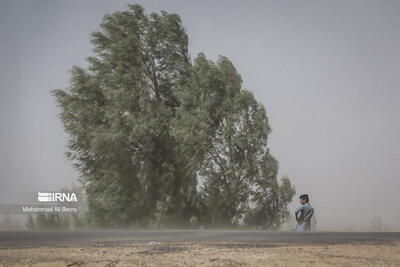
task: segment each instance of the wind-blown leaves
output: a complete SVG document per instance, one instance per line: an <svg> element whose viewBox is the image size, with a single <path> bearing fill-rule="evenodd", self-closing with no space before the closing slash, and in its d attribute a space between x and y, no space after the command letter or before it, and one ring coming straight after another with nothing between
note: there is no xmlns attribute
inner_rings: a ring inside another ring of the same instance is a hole
<svg viewBox="0 0 400 267"><path fill-rule="evenodd" d="M80 179L87 193L89 213L88 218L94 225L113 226L137 224L145 225L196 224L210 225L220 223L238 223L244 215L258 208L264 208L269 197L284 199L275 209L284 210L294 194L288 178L280 186L276 178L277 166L274 175L266 171L267 165L274 161L269 153L267 142L270 129L264 107L256 101L250 92L242 89L242 79L230 61L223 56L215 63L200 53L192 62L188 54L188 38L179 16L165 12L146 15L139 5L129 5L129 10L105 16L99 30L92 34L91 40L96 55L88 58L89 65L86 70L77 66L72 67L70 87L65 90L55 89L53 93L61 110L60 116L68 136L68 157L80 173ZM260 188L265 191L262 196L257 192ZM265 195L272 189L276 194ZM281 222L274 219L274 226Z"/></svg>

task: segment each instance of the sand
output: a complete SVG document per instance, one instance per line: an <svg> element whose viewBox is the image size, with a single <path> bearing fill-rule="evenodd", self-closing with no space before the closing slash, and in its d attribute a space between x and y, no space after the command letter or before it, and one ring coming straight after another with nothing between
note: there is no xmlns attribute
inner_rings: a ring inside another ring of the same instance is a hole
<svg viewBox="0 0 400 267"><path fill-rule="evenodd" d="M160 243L156 242L140 243L92 243L75 246L49 246L23 247L19 246L0 248L0 266L300 266L400 266L400 242L390 242L386 241L377 243L323 244L307 245L295 244L252 242L208 242Z"/></svg>

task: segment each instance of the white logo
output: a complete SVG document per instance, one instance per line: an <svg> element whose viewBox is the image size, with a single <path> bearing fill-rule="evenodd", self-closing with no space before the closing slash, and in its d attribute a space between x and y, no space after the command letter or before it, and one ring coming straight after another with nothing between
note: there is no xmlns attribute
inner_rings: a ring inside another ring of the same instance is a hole
<svg viewBox="0 0 400 267"><path fill-rule="evenodd" d="M38 192L38 201L41 202L76 202L78 201L76 196L75 193L64 193L58 192L54 193L52 192L48 193Z"/></svg>

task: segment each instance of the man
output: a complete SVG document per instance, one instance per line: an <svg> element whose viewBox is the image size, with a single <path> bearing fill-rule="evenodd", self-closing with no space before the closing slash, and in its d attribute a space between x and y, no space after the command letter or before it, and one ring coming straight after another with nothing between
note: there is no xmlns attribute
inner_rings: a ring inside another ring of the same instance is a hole
<svg viewBox="0 0 400 267"><path fill-rule="evenodd" d="M296 209L295 214L296 220L297 222L296 231L311 231L311 219L314 213L314 208L310 205L309 200L309 196L306 194L304 194L299 197L301 206Z"/></svg>

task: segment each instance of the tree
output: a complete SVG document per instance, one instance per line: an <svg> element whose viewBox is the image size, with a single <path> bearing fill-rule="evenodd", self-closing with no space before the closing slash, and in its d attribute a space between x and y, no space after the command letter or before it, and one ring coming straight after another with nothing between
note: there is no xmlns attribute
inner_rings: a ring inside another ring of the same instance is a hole
<svg viewBox="0 0 400 267"><path fill-rule="evenodd" d="M201 202L205 211L202 215L203 222L210 224L237 224L242 220L245 213L253 212L257 209L263 209L265 220L271 220L271 223L263 223L267 228L273 225L280 225L281 221L287 216L286 207L294 195L294 190L291 186L289 181L286 177L280 187L277 178L277 162L269 153L267 142L270 129L264 107L256 101L250 92L242 89L242 79L230 61L224 57L220 57L216 65L206 59L201 53L195 61L191 82L184 94L179 115L179 128L183 134L182 143L186 143L185 147L193 149L189 154L198 155L192 158L197 165L196 169L203 182ZM274 175L267 171L268 165L276 166ZM249 209L250 199L256 207L253 211ZM273 201L273 205L266 206L266 201ZM259 197L260 190L264 190L263 198ZM246 220L252 225L254 221Z"/></svg>
<svg viewBox="0 0 400 267"><path fill-rule="evenodd" d="M165 13L144 15L141 6L131 5L127 11L104 16L101 31L91 34L96 56L88 58L89 64L88 71L74 65L72 72L71 85L68 91L58 90L53 91L62 110L60 115L69 136L69 157L81 173L81 181L86 188L90 216L94 223L110 226L143 221L147 223L156 220L156 213L177 214L181 217L185 215L182 198L185 184L179 166L184 165L174 140L170 133L170 122L174 115L179 103L173 89L189 63L187 48L188 39L178 15Z"/></svg>
<svg viewBox="0 0 400 267"><path fill-rule="evenodd" d="M278 162L271 154L265 154L260 164L260 173L255 177L255 182L251 191L251 202L254 207L246 211L244 219L246 224L256 226L262 229L278 229L282 223L284 223L289 215L289 212L287 206L292 200L295 194L295 190L287 176L281 177L281 184L278 183L277 175L278 173Z"/></svg>
<svg viewBox="0 0 400 267"><path fill-rule="evenodd" d="M65 90L53 90L54 94L61 109L60 117L69 136L67 156L80 172L80 179L85 189L88 201L88 217L93 224L107 226L127 225L131 224L158 225L200 223L234 223L248 211L253 190L262 179L263 158L270 153L267 147L267 137L270 130L264 107L256 101L251 93L241 88L242 80L231 62L223 56L215 64L200 53L192 62L188 54L188 39L178 15L166 13L145 15L142 8L137 5L129 5L129 10L105 16L101 25L101 30L92 34L95 56L88 58L89 68L73 67L70 87ZM217 206L224 209L223 213L217 212Z"/></svg>

